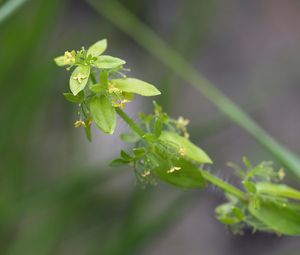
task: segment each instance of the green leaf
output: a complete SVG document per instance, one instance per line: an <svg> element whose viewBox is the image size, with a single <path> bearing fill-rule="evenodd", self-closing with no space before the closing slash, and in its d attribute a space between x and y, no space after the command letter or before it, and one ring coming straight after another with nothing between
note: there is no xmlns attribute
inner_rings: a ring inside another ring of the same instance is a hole
<svg viewBox="0 0 300 255"><path fill-rule="evenodd" d="M70 78L70 89L73 94L76 95L81 91L84 90L85 87L88 81L90 73L90 66L86 66L80 65L74 70Z"/></svg>
<svg viewBox="0 0 300 255"><path fill-rule="evenodd" d="M145 155L146 151L144 148L135 148L134 147L133 152L136 157L136 158L140 158Z"/></svg>
<svg viewBox="0 0 300 255"><path fill-rule="evenodd" d="M239 223L241 221L238 218L230 216L218 216L217 219L222 223L226 225L234 225Z"/></svg>
<svg viewBox="0 0 300 255"><path fill-rule="evenodd" d="M131 143L135 143L139 141L140 139L140 137L133 133L124 133L120 135L120 137L124 142Z"/></svg>
<svg viewBox="0 0 300 255"><path fill-rule="evenodd" d="M60 57L56 57L54 60L54 62L55 62L57 66L61 67L66 65L64 62L64 56L58 56Z"/></svg>
<svg viewBox="0 0 300 255"><path fill-rule="evenodd" d="M89 105L90 105L90 109L93 119L98 127L100 129L104 132L109 134L113 134L114 131L116 126L116 113L114 108L112 105L110 100L108 99L103 95L99 97L94 97L90 100Z"/></svg>
<svg viewBox="0 0 300 255"><path fill-rule="evenodd" d="M297 190L286 185L282 184L276 184L265 182L261 182L256 184L256 188L258 193L262 194L266 194L268 195L284 197L294 199L300 200L300 192Z"/></svg>
<svg viewBox="0 0 300 255"><path fill-rule="evenodd" d="M237 219L238 218L240 220L245 220L245 216L243 212L240 208L236 207L234 207L233 210L233 212Z"/></svg>
<svg viewBox="0 0 300 255"><path fill-rule="evenodd" d="M186 157L192 160L194 160L200 163L212 163L211 159L209 157L202 149L195 145L187 139L181 136L174 132L164 131L160 135L159 139L165 143L166 143L174 147L178 150L183 149L185 156Z"/></svg>
<svg viewBox="0 0 300 255"><path fill-rule="evenodd" d="M125 61L119 58L114 57L105 55L101 55L103 56L99 56L97 60L93 63L94 66L101 69L113 69L123 65L126 63Z"/></svg>
<svg viewBox="0 0 300 255"><path fill-rule="evenodd" d="M232 213L234 206L233 207L232 203L226 203L222 204L216 207L215 210L216 214L219 215L227 215L231 213Z"/></svg>
<svg viewBox="0 0 300 255"><path fill-rule="evenodd" d="M133 158L127 153L123 150L121 150L121 157L125 160L127 161L131 161Z"/></svg>
<svg viewBox="0 0 300 255"><path fill-rule="evenodd" d="M261 201L258 207L254 202L250 202L249 207L249 212L256 218L264 223L272 230L282 234L291 235L300 235L300 211L299 206L290 203L284 204L279 204L274 202L268 201Z"/></svg>
<svg viewBox="0 0 300 255"><path fill-rule="evenodd" d="M98 57L100 55L106 50L107 46L107 40L105 39L103 39L99 41L94 44L89 48L87 52L87 56L90 55L92 55L94 57Z"/></svg>
<svg viewBox="0 0 300 255"><path fill-rule="evenodd" d="M154 133L157 138L159 138L162 132L163 127L163 123L160 118L157 118L154 125Z"/></svg>
<svg viewBox="0 0 300 255"><path fill-rule="evenodd" d="M252 182L246 181L244 181L242 182L247 191L254 194L255 192L256 194L256 185Z"/></svg>
<svg viewBox="0 0 300 255"><path fill-rule="evenodd" d="M117 79L111 80L111 81L114 86L122 91L127 92L138 94L144 96L153 96L160 95L161 93L156 87L146 82L142 81L138 79L132 78L127 78L125 79Z"/></svg>
<svg viewBox="0 0 300 255"><path fill-rule="evenodd" d="M63 93L63 95L67 101L78 104L82 103L84 99L83 93L80 92L80 93L75 96L71 93Z"/></svg>
<svg viewBox="0 0 300 255"><path fill-rule="evenodd" d="M90 90L95 93L98 94L99 94L104 91L105 87L105 85L97 83L98 84L93 84L89 86Z"/></svg>
<svg viewBox="0 0 300 255"><path fill-rule="evenodd" d="M157 156L158 163L158 167L153 169L153 173L160 179L170 184L183 188L201 188L205 186L206 182L202 175L197 166L186 160L181 158L181 159L172 160L171 163L163 158L159 156ZM171 167L176 167L181 169L173 172L168 172L173 168Z"/></svg>
<svg viewBox="0 0 300 255"><path fill-rule="evenodd" d="M144 139L150 142L157 142L158 140L158 139L154 134L150 133L146 133L143 137Z"/></svg>
<svg viewBox="0 0 300 255"><path fill-rule="evenodd" d="M117 159L113 160L110 164L110 166L115 167L121 166L129 164L129 161L119 158L120 159Z"/></svg>

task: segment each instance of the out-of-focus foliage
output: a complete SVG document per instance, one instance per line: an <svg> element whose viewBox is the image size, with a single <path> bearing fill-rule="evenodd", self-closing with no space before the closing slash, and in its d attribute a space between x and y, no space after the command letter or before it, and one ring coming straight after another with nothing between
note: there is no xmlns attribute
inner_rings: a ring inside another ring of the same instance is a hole
<svg viewBox="0 0 300 255"><path fill-rule="evenodd" d="M273 232L274 231L279 234L294 235L300 235L300 223L299 218L300 210L300 206L298 201L300 196L300 192L286 185L276 183L283 179L284 175L285 175L283 169L276 171L274 169L271 162L263 162L254 167L247 158L244 158L245 169L231 163L237 174L242 181L244 188L248 194L248 202L246 203L228 194L228 202L220 206L216 210L217 216L219 220L230 227L233 231L238 233L243 231L243 227L247 224L253 227L253 231L260 230Z"/></svg>

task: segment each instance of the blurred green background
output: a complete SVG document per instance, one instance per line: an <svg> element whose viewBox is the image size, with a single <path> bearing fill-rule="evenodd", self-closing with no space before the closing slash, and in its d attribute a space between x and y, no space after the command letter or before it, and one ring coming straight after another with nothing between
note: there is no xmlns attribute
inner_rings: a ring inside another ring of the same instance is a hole
<svg viewBox="0 0 300 255"><path fill-rule="evenodd" d="M132 75L157 85L164 94L156 99L173 117L184 116L191 119L191 139L208 151L215 161L213 170L217 175L230 181L235 181L226 165L227 160L240 163L242 156L247 155L255 162L272 159L272 155L266 151L242 129L231 122L196 90L167 68L123 31L117 28L103 16L103 12L112 19L120 19L109 8L110 2L97 0L8 0L0 2L0 150L0 254L19 255L81 255L184 254L222 255L255 254L261 255L298 254L300 246L297 238L285 237L262 233L253 234L246 229L244 236L234 236L214 218L214 209L223 199L222 193L212 188L202 191L191 191L181 190L162 184L144 189L136 185L133 173L129 168L119 169L111 168L107 165L125 145L118 138L118 134L108 138L94 129L94 143L87 143L82 130L72 128L76 117L76 109L64 100L62 93L68 91L68 74L54 65L53 58L67 50L78 49L106 37L109 42L109 54L126 59ZM300 83L300 4L296 1L267 0L263 1L221 0L121 0L122 4L221 89L243 108L272 135L296 153L300 153L299 133ZM126 109L136 119L138 110L151 111L151 100L139 98ZM119 120L118 133L127 130L126 124ZM290 177L287 181L297 185Z"/></svg>

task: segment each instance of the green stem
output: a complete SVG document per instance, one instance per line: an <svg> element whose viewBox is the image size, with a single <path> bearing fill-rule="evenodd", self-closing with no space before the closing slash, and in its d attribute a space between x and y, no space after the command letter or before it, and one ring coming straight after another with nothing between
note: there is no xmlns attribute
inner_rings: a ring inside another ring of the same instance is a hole
<svg viewBox="0 0 300 255"><path fill-rule="evenodd" d="M103 70L101 70L100 75L100 83L102 84L106 84L104 85L108 86L108 76L109 76L108 72L107 72Z"/></svg>
<svg viewBox="0 0 300 255"><path fill-rule="evenodd" d="M236 104L227 97L210 82L200 74L199 74L195 68L186 61L183 57L170 47L162 40L147 26L141 22L119 3L113 0L105 1L101 2L101 6L97 4L97 1L91 0L87 0L95 9L116 26L126 33L168 67L176 73L183 79L187 81L204 95L226 115L234 122L246 130L250 134L274 156L292 172L300 178L300 158L292 152L279 143L265 131L245 112Z"/></svg>
<svg viewBox="0 0 300 255"><path fill-rule="evenodd" d="M214 185L227 192L237 197L242 200L246 201L247 199L246 194L239 189L230 184L215 176L211 174L206 171L199 169L201 172L203 177L208 181ZM129 125L131 129L135 132L136 132L142 139L145 134L145 132L136 124L132 118L126 114L123 110L118 107L116 110L117 114Z"/></svg>
<svg viewBox="0 0 300 255"><path fill-rule="evenodd" d="M129 117L123 110L118 107L115 108L117 113L131 128L134 132L135 132L142 138L144 137L145 133L134 121L134 120Z"/></svg>
<svg viewBox="0 0 300 255"><path fill-rule="evenodd" d="M215 176L206 171L200 169L201 172L203 177L208 181L214 185L230 194L235 196L240 199L244 201L247 201L247 195L241 190L230 184Z"/></svg>
<svg viewBox="0 0 300 255"><path fill-rule="evenodd" d="M93 83L94 84L98 83L97 82L97 81L93 72L91 72L90 76L91 80Z"/></svg>

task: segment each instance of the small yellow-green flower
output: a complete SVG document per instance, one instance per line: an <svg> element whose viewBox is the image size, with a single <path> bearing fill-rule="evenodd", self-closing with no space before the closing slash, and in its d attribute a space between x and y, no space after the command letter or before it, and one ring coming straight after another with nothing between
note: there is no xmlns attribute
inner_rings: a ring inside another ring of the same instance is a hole
<svg viewBox="0 0 300 255"><path fill-rule="evenodd" d="M189 139L189 134L187 130L187 127L190 121L188 120L190 119L186 119L180 116L177 120L177 121L176 125L178 129L182 130L183 134L186 139Z"/></svg>
<svg viewBox="0 0 300 255"><path fill-rule="evenodd" d="M112 82L110 82L108 86L108 90L110 94L115 93L119 93L119 94L123 92L119 89L117 88L116 88Z"/></svg>
<svg viewBox="0 0 300 255"><path fill-rule="evenodd" d="M67 65L71 65L75 63L76 59L76 53L74 49L73 51L69 52L70 51L66 51L64 55L64 64Z"/></svg>
<svg viewBox="0 0 300 255"><path fill-rule="evenodd" d="M117 101L113 102L113 106L115 107L119 107L124 109L126 107L126 103L131 102L129 100L125 99L124 99L120 101L116 100Z"/></svg>
<svg viewBox="0 0 300 255"><path fill-rule="evenodd" d="M86 123L83 121L81 120L79 120L75 122L74 125L75 128L84 127L86 127Z"/></svg>
<svg viewBox="0 0 300 255"><path fill-rule="evenodd" d="M285 175L285 172L283 168L281 168L278 172L278 176L280 180L284 179Z"/></svg>
<svg viewBox="0 0 300 255"><path fill-rule="evenodd" d="M186 127L187 127L187 126L189 123L190 122L189 119L186 119L181 116L177 119L177 124L179 128Z"/></svg>
<svg viewBox="0 0 300 255"><path fill-rule="evenodd" d="M150 171L148 170L147 170L141 174L142 177L146 177L150 175Z"/></svg>

